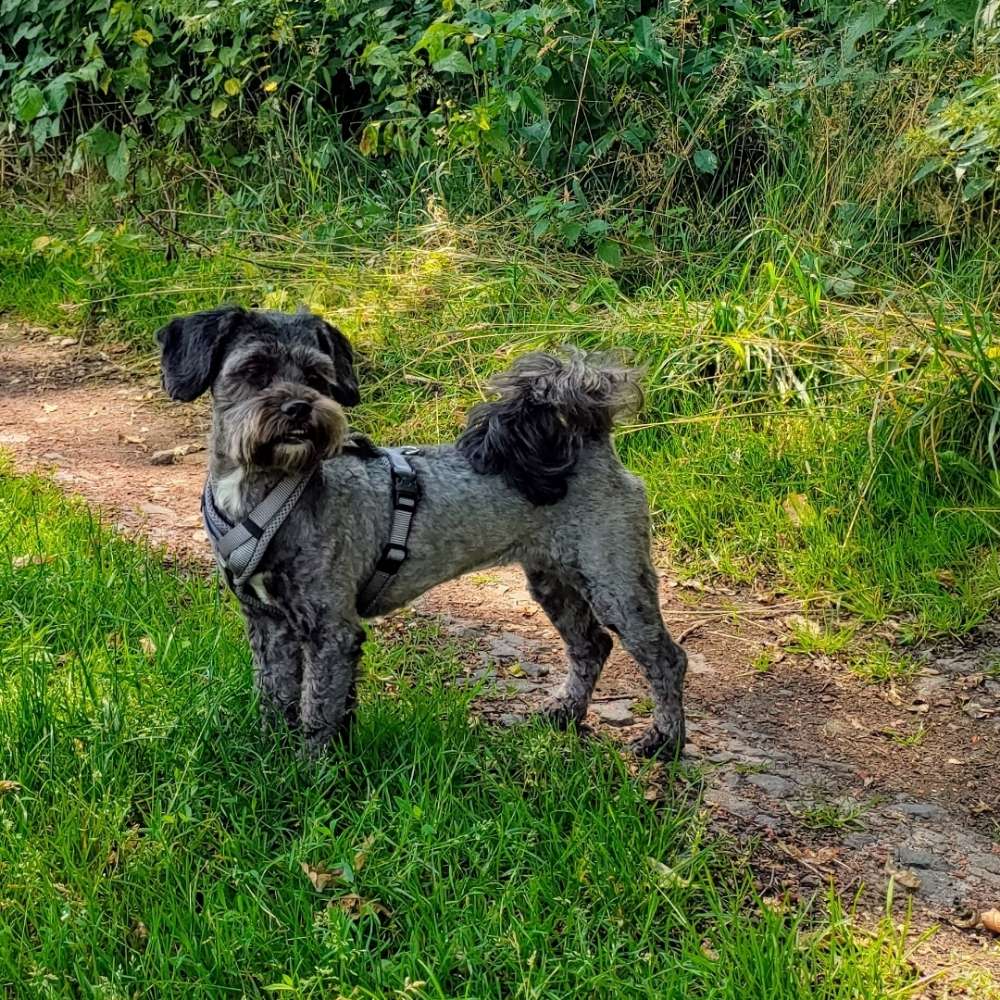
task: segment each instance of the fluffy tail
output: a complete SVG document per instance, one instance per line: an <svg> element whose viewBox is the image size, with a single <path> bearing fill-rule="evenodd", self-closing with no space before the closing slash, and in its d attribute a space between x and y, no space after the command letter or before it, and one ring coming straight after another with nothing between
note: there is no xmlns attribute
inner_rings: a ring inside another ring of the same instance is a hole
<svg viewBox="0 0 1000 1000"><path fill-rule="evenodd" d="M560 357L538 352L520 357L509 370L491 379L488 385L500 398L474 406L457 446L478 473L501 475L506 483L537 505L554 504L563 498L584 442L608 439L615 419L635 413L643 403L638 371L606 355L588 355L576 349Z"/></svg>

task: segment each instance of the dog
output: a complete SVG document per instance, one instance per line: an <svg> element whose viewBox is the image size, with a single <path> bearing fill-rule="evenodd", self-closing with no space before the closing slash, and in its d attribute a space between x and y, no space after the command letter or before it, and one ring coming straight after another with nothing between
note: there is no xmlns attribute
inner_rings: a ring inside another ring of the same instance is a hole
<svg viewBox="0 0 1000 1000"><path fill-rule="evenodd" d="M686 739L682 695L687 657L663 625L650 549L650 522L644 486L619 461L610 438L614 421L642 404L637 372L603 357L531 353L489 383L497 398L474 406L456 443L408 449L419 492L399 570L368 608L359 609L359 595L373 575L393 525L392 470L366 438L351 433L344 410L360 402L352 348L345 335L317 315L224 307L174 319L158 333L163 387L174 401L191 401L210 390L213 404L207 494L227 522L238 523L284 482L295 481L300 491L239 596L252 649L256 682L265 716L301 731L309 751L319 752L347 728L355 708L357 671L365 634L360 621L400 608L433 586L474 570L504 564L521 564L531 593L562 637L568 662L566 682L542 704L541 713L559 727L582 722L615 634L649 679L654 703L652 721L630 746L639 755L679 756Z"/></svg>

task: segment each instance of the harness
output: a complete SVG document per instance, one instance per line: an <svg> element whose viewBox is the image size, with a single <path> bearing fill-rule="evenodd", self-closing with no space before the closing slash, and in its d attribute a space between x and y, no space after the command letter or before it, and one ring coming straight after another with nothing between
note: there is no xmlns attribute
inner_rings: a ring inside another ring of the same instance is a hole
<svg viewBox="0 0 1000 1000"><path fill-rule="evenodd" d="M205 485L201 505L205 529L227 584L241 602L258 609L265 607L247 586L262 560L272 539L296 505L315 473L314 469L297 476L286 476L262 501L239 522L234 524L217 506L208 480ZM420 494L419 480L407 456L419 453L419 449L411 447L375 449L376 456L387 465L390 473L393 508L389 536L371 576L362 588L357 600L358 611L365 616L392 582L408 555L407 543Z"/></svg>

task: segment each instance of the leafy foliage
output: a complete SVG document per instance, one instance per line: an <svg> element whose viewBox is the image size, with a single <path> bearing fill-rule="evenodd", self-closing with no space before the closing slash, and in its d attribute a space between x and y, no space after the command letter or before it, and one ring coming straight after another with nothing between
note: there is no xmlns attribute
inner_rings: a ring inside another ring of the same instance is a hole
<svg viewBox="0 0 1000 1000"><path fill-rule="evenodd" d="M507 0L403 0L330 2L153 0L145 6L125 0L3 0L0 13L0 97L23 158L58 152L71 172L99 163L115 184L159 182L143 172L141 149L179 149L212 166L264 168L293 150L305 183L338 166L344 149L391 166L433 165L433 175L486 201L528 195L536 238L591 248L611 267L620 264L624 247L641 249L670 222L679 205L723 200L766 168L794 158L845 87L853 96L907 84L908 72L973 51L974 0L933 0L904 4L713 0L688 3L564 0L526 5Z"/></svg>

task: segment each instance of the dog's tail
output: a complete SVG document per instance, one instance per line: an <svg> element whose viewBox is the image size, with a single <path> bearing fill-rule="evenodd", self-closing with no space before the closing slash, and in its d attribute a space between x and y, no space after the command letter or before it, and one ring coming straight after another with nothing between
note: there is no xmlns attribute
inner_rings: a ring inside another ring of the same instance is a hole
<svg viewBox="0 0 1000 1000"><path fill-rule="evenodd" d="M575 349L560 356L537 352L519 358L509 370L491 379L487 386L500 398L474 406L457 447L479 474L499 474L510 487L519 491L536 505L554 504L563 498L584 442L608 439L615 420L636 413L642 404L639 369L629 368L610 355L589 355Z"/></svg>

